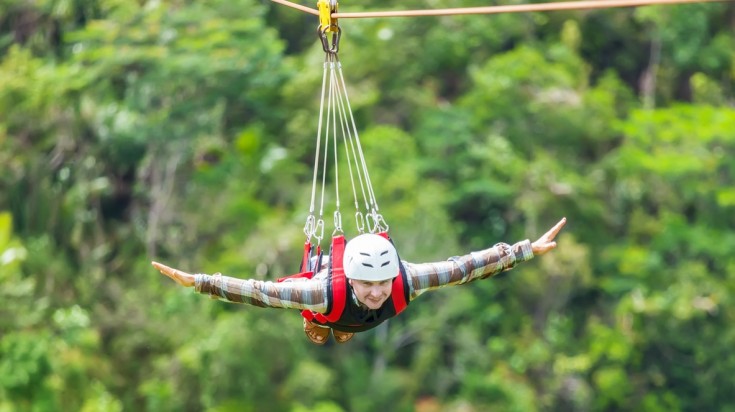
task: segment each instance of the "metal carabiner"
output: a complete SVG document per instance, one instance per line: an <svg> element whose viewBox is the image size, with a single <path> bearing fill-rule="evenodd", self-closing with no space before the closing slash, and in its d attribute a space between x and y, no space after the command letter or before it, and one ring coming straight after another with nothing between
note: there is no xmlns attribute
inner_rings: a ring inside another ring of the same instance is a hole
<svg viewBox="0 0 735 412"><path fill-rule="evenodd" d="M334 215L334 224L335 228L333 232L333 236L338 233L344 233L342 227L342 217L340 212L335 210Z"/></svg>
<svg viewBox="0 0 735 412"><path fill-rule="evenodd" d="M364 233L365 227L365 219L363 213L359 211L355 212L356 226L358 233Z"/></svg>
<svg viewBox="0 0 735 412"><path fill-rule="evenodd" d="M316 223L316 225L314 231L315 232L314 236L317 240L317 244L320 244L324 236L324 220L320 218Z"/></svg>
<svg viewBox="0 0 735 412"><path fill-rule="evenodd" d="M376 230L379 226L379 222L375 219L375 215L372 213L368 213L366 216L366 221L368 232L369 233L376 233Z"/></svg>
<svg viewBox="0 0 735 412"><path fill-rule="evenodd" d="M317 33L322 43L323 49L326 53L337 54L339 49L339 41L341 37L341 29L338 25L330 26L324 26L320 25L317 30ZM328 32L332 32L331 45L327 34Z"/></svg>
<svg viewBox="0 0 735 412"><path fill-rule="evenodd" d="M388 232L389 230L389 226L381 214L378 213L376 217L376 225L380 232Z"/></svg>
<svg viewBox="0 0 735 412"><path fill-rule="evenodd" d="M307 217L306 222L304 228L304 234L306 235L307 239L307 240L311 240L315 232L315 217L312 213Z"/></svg>

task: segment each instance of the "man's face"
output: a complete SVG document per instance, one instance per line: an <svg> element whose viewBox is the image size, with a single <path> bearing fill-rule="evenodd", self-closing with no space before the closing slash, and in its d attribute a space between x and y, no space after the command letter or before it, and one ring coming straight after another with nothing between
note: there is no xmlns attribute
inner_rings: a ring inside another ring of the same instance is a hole
<svg viewBox="0 0 735 412"><path fill-rule="evenodd" d="M353 289L358 301L365 305L370 309L379 309L390 296L392 288L392 283L393 279L375 282L354 279L350 279L349 282Z"/></svg>

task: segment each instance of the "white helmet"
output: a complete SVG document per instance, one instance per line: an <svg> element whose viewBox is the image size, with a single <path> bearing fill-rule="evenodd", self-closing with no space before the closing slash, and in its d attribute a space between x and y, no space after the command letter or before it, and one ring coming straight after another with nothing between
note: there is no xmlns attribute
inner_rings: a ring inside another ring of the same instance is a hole
<svg viewBox="0 0 735 412"><path fill-rule="evenodd" d="M344 271L347 278L374 282L386 280L396 277L399 273L399 265L397 251L391 242L387 239L379 235L373 234L363 234L354 238L348 242L345 248L343 260Z"/></svg>

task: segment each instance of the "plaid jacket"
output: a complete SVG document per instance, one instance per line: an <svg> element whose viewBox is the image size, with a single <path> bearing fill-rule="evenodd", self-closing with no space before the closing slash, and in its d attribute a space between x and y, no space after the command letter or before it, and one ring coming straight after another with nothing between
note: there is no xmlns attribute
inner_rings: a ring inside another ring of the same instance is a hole
<svg viewBox="0 0 735 412"><path fill-rule="evenodd" d="M243 303L261 307L305 309L320 313L326 312L328 305L326 270L322 270L311 279L296 279L280 283L250 279L239 279L218 274L212 275L196 274L195 290L200 293L209 295L213 298L228 302ZM410 301L425 292L447 286L464 284L480 279L484 279L513 268L517 263L529 260L533 257L530 240L524 240L511 246L501 242L490 248L461 256L456 256L442 262L413 264L404 261L410 289Z"/></svg>

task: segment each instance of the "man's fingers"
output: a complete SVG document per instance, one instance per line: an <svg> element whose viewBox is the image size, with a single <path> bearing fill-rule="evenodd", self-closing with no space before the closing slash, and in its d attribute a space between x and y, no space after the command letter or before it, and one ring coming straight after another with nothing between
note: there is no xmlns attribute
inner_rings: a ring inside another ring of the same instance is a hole
<svg viewBox="0 0 735 412"><path fill-rule="evenodd" d="M175 269L154 261L155 262L151 262L153 266L163 274L170 277L183 277L192 276L191 274Z"/></svg>
<svg viewBox="0 0 735 412"><path fill-rule="evenodd" d="M168 277L172 279L181 285L189 287L194 285L195 281L195 276L190 274L167 266L156 262L151 262L153 266L163 274Z"/></svg>
<svg viewBox="0 0 735 412"><path fill-rule="evenodd" d="M559 232L564 225L566 224L566 219L564 216L553 228L553 230L555 234Z"/></svg>
<svg viewBox="0 0 735 412"><path fill-rule="evenodd" d="M173 276L175 273L175 269L169 267L160 263L153 261L152 264L158 271L167 276Z"/></svg>
<svg viewBox="0 0 735 412"><path fill-rule="evenodd" d="M566 223L566 218L562 218L547 234L548 240L550 241L554 239L555 237L560 231Z"/></svg>
<svg viewBox="0 0 735 412"><path fill-rule="evenodd" d="M545 252L547 252L553 249L557 246L556 242L547 242L542 245L541 244L541 249Z"/></svg>

